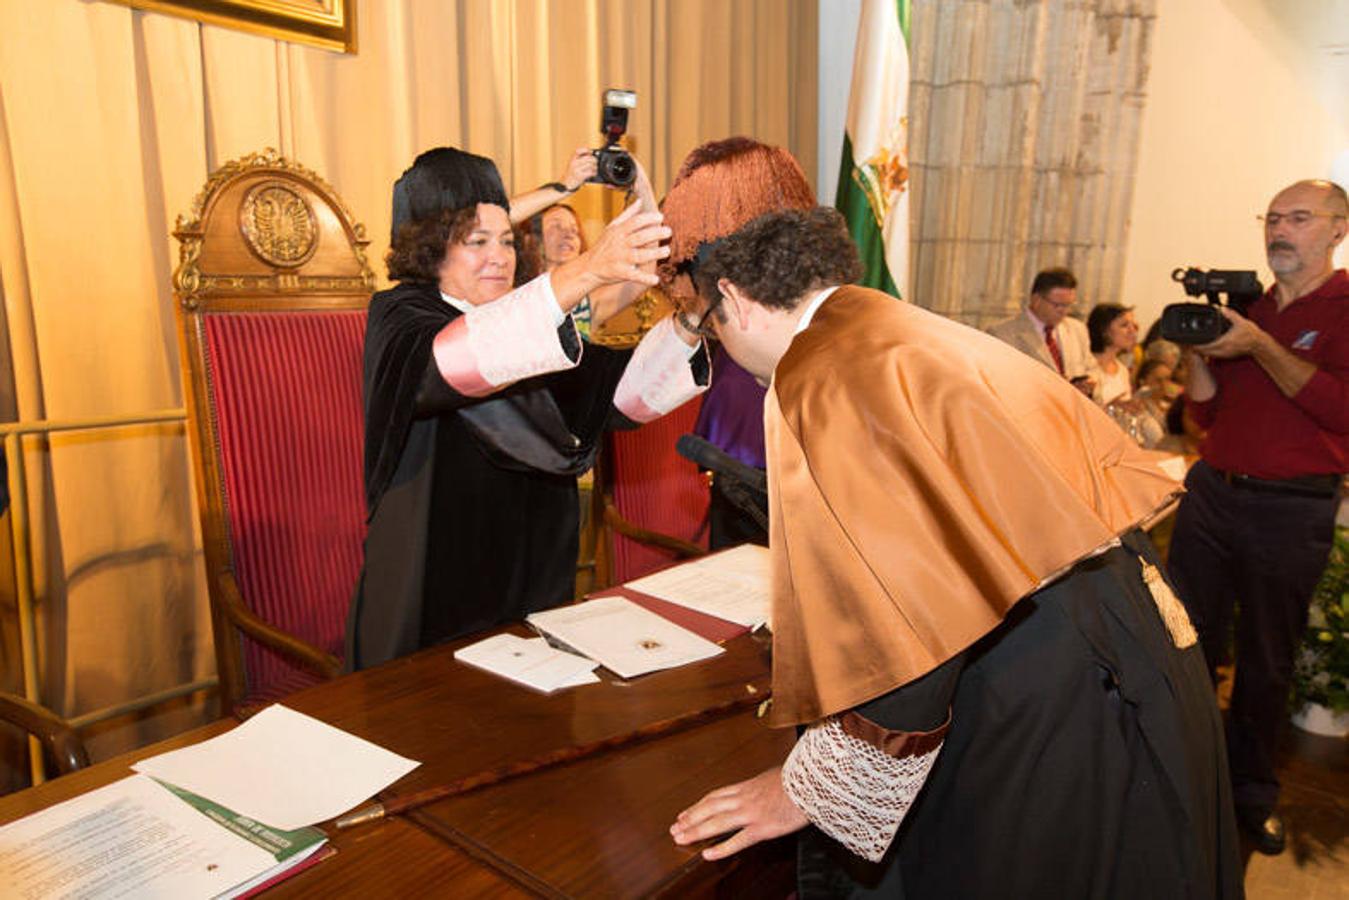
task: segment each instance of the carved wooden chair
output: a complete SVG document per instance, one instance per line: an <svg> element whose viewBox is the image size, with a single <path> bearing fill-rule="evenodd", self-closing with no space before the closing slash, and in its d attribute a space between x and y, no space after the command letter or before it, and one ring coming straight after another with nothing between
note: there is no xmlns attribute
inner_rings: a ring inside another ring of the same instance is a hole
<svg viewBox="0 0 1349 900"><path fill-rule="evenodd" d="M375 280L364 253L368 241L332 188L314 173L267 150L224 165L211 176L188 214L179 218L180 264L174 276L178 330L223 709L269 700L339 672L346 611L360 569L364 536L362 358L366 310Z"/></svg>
<svg viewBox="0 0 1349 900"><path fill-rule="evenodd" d="M608 433L596 467L593 518L600 530L596 543L596 582L600 588L632 580L678 560L706 554L708 545L707 516L710 499L708 482L696 465L674 452L678 437L692 431L702 402L697 397L670 413L635 430ZM647 293L596 335L595 340L613 346L634 345L645 331L670 311L670 303L654 291Z"/></svg>
<svg viewBox="0 0 1349 900"><path fill-rule="evenodd" d="M0 692L0 722L6 722L37 738L56 765L58 773L64 775L89 765L89 758L82 740L77 732L65 721L49 710L20 696L6 692Z"/></svg>

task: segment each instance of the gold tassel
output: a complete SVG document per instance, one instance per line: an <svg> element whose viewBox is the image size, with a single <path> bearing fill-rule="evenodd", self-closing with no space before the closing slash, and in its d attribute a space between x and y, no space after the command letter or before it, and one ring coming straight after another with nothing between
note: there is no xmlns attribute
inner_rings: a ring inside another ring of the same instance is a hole
<svg viewBox="0 0 1349 900"><path fill-rule="evenodd" d="M1158 568L1139 556L1139 561L1142 566L1143 579L1151 594L1174 645L1180 649L1185 649L1194 645L1199 638L1183 605L1173 592Z"/></svg>

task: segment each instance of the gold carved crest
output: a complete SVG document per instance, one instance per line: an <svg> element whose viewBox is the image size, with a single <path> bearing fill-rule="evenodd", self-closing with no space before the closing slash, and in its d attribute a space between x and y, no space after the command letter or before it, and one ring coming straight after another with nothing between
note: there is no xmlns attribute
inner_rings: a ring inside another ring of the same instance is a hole
<svg viewBox="0 0 1349 900"><path fill-rule="evenodd" d="M308 260L315 251L318 240L318 227L315 215L305 198L282 181L267 181L254 186L244 198L240 208L240 227L250 249L264 261L275 266L288 268L299 266Z"/></svg>

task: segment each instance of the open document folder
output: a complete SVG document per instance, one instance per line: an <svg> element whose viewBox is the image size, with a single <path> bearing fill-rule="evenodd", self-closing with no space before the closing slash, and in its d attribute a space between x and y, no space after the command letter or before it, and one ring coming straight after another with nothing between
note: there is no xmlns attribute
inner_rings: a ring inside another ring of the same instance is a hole
<svg viewBox="0 0 1349 900"><path fill-rule="evenodd" d="M548 637L598 662L622 678L628 678L709 658L724 652L723 648L621 597L601 597L581 603L529 615L526 622Z"/></svg>
<svg viewBox="0 0 1349 900"><path fill-rule="evenodd" d="M771 607L770 555L767 548L752 543L739 546L679 564L625 584L626 588L753 629L769 622Z"/></svg>
<svg viewBox="0 0 1349 900"><path fill-rule="evenodd" d="M134 897L140 900L235 897L292 872L313 858L327 840L322 832L314 828L284 831L261 824L193 794L157 782L145 775L133 775L0 828L0 896L32 898Z"/></svg>

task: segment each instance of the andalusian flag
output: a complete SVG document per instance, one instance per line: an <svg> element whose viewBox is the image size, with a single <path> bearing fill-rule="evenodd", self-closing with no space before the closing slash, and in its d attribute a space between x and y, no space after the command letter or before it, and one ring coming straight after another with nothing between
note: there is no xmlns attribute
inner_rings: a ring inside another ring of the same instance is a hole
<svg viewBox="0 0 1349 900"><path fill-rule="evenodd" d="M836 205L848 221L850 231L860 250L865 271L861 283L900 296L899 286L906 284L908 265L908 191L907 131L909 0L863 0L855 53L841 169Z"/></svg>

